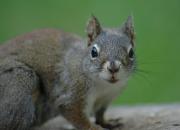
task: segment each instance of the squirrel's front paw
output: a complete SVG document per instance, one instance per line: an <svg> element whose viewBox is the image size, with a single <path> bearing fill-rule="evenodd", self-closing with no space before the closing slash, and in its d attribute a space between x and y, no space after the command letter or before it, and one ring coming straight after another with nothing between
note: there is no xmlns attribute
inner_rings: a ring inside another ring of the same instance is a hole
<svg viewBox="0 0 180 130"><path fill-rule="evenodd" d="M101 123L102 127L110 129L110 130L119 129L123 127L123 124L121 122L121 118L116 118L118 119L113 119L106 121L102 124Z"/></svg>
<svg viewBox="0 0 180 130"><path fill-rule="evenodd" d="M110 129L102 128L101 126L95 125L88 130L108 130Z"/></svg>

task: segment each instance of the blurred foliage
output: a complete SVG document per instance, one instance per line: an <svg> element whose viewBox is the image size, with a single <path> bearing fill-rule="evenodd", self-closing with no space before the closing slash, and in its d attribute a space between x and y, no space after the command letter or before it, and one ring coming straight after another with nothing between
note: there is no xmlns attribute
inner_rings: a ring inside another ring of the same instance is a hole
<svg viewBox="0 0 180 130"><path fill-rule="evenodd" d="M141 0L137 1L129 0L98 0L50 0L0 0L0 43L12 38L23 33L29 32L36 29L43 28L58 28L70 32L72 32L85 37L85 33L84 33L86 22L89 17L92 13L98 17L104 27L119 27L127 17L128 15L133 14L134 16L135 27L137 39L136 40L136 50L138 61L138 72L135 73L130 80L126 89L116 101L116 103L123 103L127 104L136 103L150 103L154 102L158 103L175 102L179 102L180 100L180 48L180 0Z"/></svg>

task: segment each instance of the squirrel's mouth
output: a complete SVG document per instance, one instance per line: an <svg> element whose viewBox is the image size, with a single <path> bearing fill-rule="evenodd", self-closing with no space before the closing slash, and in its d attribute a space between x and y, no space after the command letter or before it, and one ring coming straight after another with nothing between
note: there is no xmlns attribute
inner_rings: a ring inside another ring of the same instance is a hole
<svg viewBox="0 0 180 130"><path fill-rule="evenodd" d="M117 83L119 81L119 77L118 77L117 73L101 72L99 75L99 77L107 82L112 83Z"/></svg>
<svg viewBox="0 0 180 130"><path fill-rule="evenodd" d="M110 79L109 78L108 82L113 83L115 83L119 81L113 74Z"/></svg>

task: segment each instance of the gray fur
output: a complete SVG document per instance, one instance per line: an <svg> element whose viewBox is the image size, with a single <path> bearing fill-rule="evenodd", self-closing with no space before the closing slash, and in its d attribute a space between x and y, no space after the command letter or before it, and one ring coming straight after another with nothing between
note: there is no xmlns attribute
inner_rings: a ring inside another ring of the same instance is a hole
<svg viewBox="0 0 180 130"><path fill-rule="evenodd" d="M113 99L119 95L128 79L135 69L136 63L135 57L131 60L128 55L128 48L132 46L134 50L134 43L129 35L133 31L129 31L133 28L127 28L130 24L129 19L122 29L102 29L97 19L94 15L87 28L88 38L88 44L78 37L58 30L41 30L15 38L7 43L0 47L0 97L0 129L11 130L21 130L30 129L31 126L40 125L49 119L54 117L60 114L65 117L68 121L78 129L82 130L103 130L103 128L94 124L89 121L89 116L102 116L97 119L98 124L103 125L104 121L103 115L106 109ZM98 57L92 58L91 54L92 48L95 44L99 48ZM117 73L112 73L107 70L107 66L110 67L118 66L118 70ZM111 76L119 78L116 83L111 82ZM112 62L115 65L107 65Z"/></svg>
<svg viewBox="0 0 180 130"><path fill-rule="evenodd" d="M32 125L35 118L35 108L33 104L31 93L35 87L37 87L38 83L38 79L36 75L33 70L27 67L23 64L13 61L4 60L1 64L0 69L0 120L0 130L16 130L14 129L21 130L25 130L29 128Z"/></svg>

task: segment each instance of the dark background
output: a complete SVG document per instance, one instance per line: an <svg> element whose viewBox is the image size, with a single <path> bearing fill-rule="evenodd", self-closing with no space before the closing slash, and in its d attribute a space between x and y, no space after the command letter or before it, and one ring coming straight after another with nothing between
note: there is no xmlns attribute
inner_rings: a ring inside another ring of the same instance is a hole
<svg viewBox="0 0 180 130"><path fill-rule="evenodd" d="M137 1L129 0L81 0L18 0L0 0L0 44L18 35L40 28L57 28L83 36L85 39L85 26L87 21L92 13L98 17L104 27L120 27L129 14L133 14L134 18L136 34L136 50L138 61L138 67L140 71L134 74L130 80L127 88L119 98L114 102L126 104L143 103L161 103L180 102L180 34L180 0L139 0Z"/></svg>

